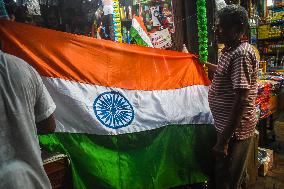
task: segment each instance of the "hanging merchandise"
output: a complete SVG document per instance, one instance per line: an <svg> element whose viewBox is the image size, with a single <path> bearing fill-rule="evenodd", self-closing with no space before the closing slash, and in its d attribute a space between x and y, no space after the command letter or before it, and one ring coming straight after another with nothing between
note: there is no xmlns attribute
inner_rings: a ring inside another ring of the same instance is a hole
<svg viewBox="0 0 284 189"><path fill-rule="evenodd" d="M122 42L122 38L121 23L120 13L119 2L118 0L113 0L113 26L114 36L114 40L118 42Z"/></svg>
<svg viewBox="0 0 284 189"><path fill-rule="evenodd" d="M155 48L166 49L171 47L172 46L172 42L170 33L168 29L164 29L164 30L153 32L155 33L150 33L150 35L151 41L153 45Z"/></svg>
<svg viewBox="0 0 284 189"><path fill-rule="evenodd" d="M102 19L102 20L101 24L99 28L100 28L99 33L102 39L110 40L114 40L114 36L112 30L113 32L112 25L112 15L104 15Z"/></svg>
<svg viewBox="0 0 284 189"><path fill-rule="evenodd" d="M133 14L132 7L130 6L128 6L128 19L132 19L133 18Z"/></svg>
<svg viewBox="0 0 284 189"><path fill-rule="evenodd" d="M199 58L202 62L206 62L208 58L208 36L207 27L206 4L206 0L197 0L197 9L198 27L198 33L199 51Z"/></svg>
<svg viewBox="0 0 284 189"><path fill-rule="evenodd" d="M9 19L9 17L5 8L5 4L4 4L3 0L0 0L0 19Z"/></svg>
<svg viewBox="0 0 284 189"><path fill-rule="evenodd" d="M157 26L161 26L161 22L160 24L158 17L159 18L160 15L159 6L153 6L149 9L151 10L152 18L152 24L154 27Z"/></svg>
<svg viewBox="0 0 284 189"><path fill-rule="evenodd" d="M256 44L257 42L257 25L256 20L252 19L249 19L250 31L250 43L252 44Z"/></svg>
<svg viewBox="0 0 284 189"><path fill-rule="evenodd" d="M102 24L104 12L103 11L103 7L101 6L99 6L97 10L95 12L94 17L95 15L95 20L93 21L92 30L92 36L97 38L99 39L103 38L101 37L102 33Z"/></svg>
<svg viewBox="0 0 284 189"><path fill-rule="evenodd" d="M121 6L123 7L120 7L120 15L122 20L126 19L126 13L125 6Z"/></svg>
<svg viewBox="0 0 284 189"><path fill-rule="evenodd" d="M260 119L262 119L269 116L271 114L270 105L270 96L272 87L271 83L264 81L258 81L258 94L256 100L256 104L259 109L260 113Z"/></svg>
<svg viewBox="0 0 284 189"><path fill-rule="evenodd" d="M223 0L216 0L215 2L217 10L218 11L225 7L226 6L226 2Z"/></svg>
<svg viewBox="0 0 284 189"><path fill-rule="evenodd" d="M39 1L37 0L27 0L24 4L27 8L29 14L32 15L41 15Z"/></svg>
<svg viewBox="0 0 284 189"><path fill-rule="evenodd" d="M172 1L170 0L165 0L161 1L155 0L142 0L140 1L134 1L133 5L136 7L137 13L136 15L140 15L144 18L144 22L148 32L154 32L158 30L159 31L168 28L170 32L171 33L175 33L174 21L174 17L172 11Z"/></svg>
<svg viewBox="0 0 284 189"><path fill-rule="evenodd" d="M113 29L113 11L114 13L113 6L113 0L102 0L103 9L103 13L100 34L103 40L104 39L109 40L113 40L115 39Z"/></svg>
<svg viewBox="0 0 284 189"><path fill-rule="evenodd" d="M134 40L136 44L149 47L153 47L153 46L150 39L147 34L147 31L144 25L142 17L135 16L132 21L132 26L130 31L133 42Z"/></svg>
<svg viewBox="0 0 284 189"><path fill-rule="evenodd" d="M113 14L113 0L102 0L103 8L104 15L109 15Z"/></svg>
<svg viewBox="0 0 284 189"><path fill-rule="evenodd" d="M175 33L174 21L174 17L172 11L172 4L171 0L166 0L160 1L156 0L138 1L132 1L106 0L102 0L102 9L103 15L101 16L100 12L96 11L95 15L97 22L97 28L101 28L99 34L103 40L104 39L131 44L132 43L145 46L159 48L168 48L173 46L172 39L172 34ZM153 43L151 42L150 35L152 36ZM162 39L157 41L158 36ZM93 37L95 32L92 32ZM95 25L91 26L95 28ZM153 46L154 42L156 44Z"/></svg>
<svg viewBox="0 0 284 189"><path fill-rule="evenodd" d="M170 33L175 33L174 20L174 18L171 8L172 7L171 4L163 4L161 18L161 23L164 29L165 28L169 28Z"/></svg>

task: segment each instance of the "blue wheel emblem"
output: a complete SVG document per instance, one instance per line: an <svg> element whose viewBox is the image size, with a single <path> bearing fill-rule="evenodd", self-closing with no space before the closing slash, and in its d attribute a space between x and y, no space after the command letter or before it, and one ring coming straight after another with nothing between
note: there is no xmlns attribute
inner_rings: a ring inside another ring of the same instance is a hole
<svg viewBox="0 0 284 189"><path fill-rule="evenodd" d="M115 91L110 91L112 92L105 92L99 95L95 100L93 106L94 111L97 118L104 126L111 128L116 129L128 126L131 124L134 118L134 111L132 106L128 100L121 94L120 93Z"/></svg>

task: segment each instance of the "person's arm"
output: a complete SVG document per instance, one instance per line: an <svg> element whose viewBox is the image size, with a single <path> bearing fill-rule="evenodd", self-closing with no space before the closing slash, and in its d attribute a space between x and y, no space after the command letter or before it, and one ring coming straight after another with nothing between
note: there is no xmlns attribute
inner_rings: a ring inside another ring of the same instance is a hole
<svg viewBox="0 0 284 189"><path fill-rule="evenodd" d="M49 134L55 131L56 124L55 123L54 115L52 113L48 118L41 121L37 123L36 122L37 132L38 135L42 135Z"/></svg>
<svg viewBox="0 0 284 189"><path fill-rule="evenodd" d="M208 67L208 69L212 71L212 72L216 72L217 68L217 66L218 65L214 64L208 62L203 63Z"/></svg>
<svg viewBox="0 0 284 189"><path fill-rule="evenodd" d="M218 136L216 145L214 146L213 150L216 154L217 155L227 155L228 152L227 151L229 141L231 137L235 131L240 125L241 119L243 115L245 104L249 94L249 90L247 89L236 89L235 91L236 93L234 101L234 104L231 110L229 121L228 125L220 135Z"/></svg>
<svg viewBox="0 0 284 189"><path fill-rule="evenodd" d="M212 64L212 63L200 61L201 64L205 64L208 68L210 70L213 72L216 72L217 68L217 65L216 64Z"/></svg>
<svg viewBox="0 0 284 189"><path fill-rule="evenodd" d="M36 98L34 108L35 121L37 129L37 134L40 135L48 134L54 131L56 126L55 122L54 113L56 107L50 95L42 81L41 77L39 75L36 70L31 67L30 67L32 75L34 76L33 79L36 91L35 98Z"/></svg>

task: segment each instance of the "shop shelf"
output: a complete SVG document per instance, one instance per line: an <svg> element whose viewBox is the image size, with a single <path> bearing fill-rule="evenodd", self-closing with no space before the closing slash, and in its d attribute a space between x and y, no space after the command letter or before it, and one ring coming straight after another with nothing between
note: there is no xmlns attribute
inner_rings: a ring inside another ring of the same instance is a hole
<svg viewBox="0 0 284 189"><path fill-rule="evenodd" d="M281 40L282 39L283 41L284 37L284 36L278 36L280 37L275 37L260 39L257 40L262 41L274 41Z"/></svg>
<svg viewBox="0 0 284 189"><path fill-rule="evenodd" d="M260 53L263 55L277 55L277 52L270 52L268 53ZM278 55L283 55L284 53L284 52L279 52Z"/></svg>
<svg viewBox="0 0 284 189"><path fill-rule="evenodd" d="M271 26L275 26L282 25L284 24L284 20L280 20L276 21L272 21L269 23Z"/></svg>
<svg viewBox="0 0 284 189"><path fill-rule="evenodd" d="M271 6L267 8L270 10L274 10L284 8L284 5L280 5L282 6Z"/></svg>

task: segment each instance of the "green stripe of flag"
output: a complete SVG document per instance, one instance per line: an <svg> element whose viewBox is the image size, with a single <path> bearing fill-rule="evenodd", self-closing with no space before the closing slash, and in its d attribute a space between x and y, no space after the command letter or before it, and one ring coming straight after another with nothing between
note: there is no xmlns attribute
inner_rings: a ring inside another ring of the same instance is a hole
<svg viewBox="0 0 284 189"><path fill-rule="evenodd" d="M211 149L214 143L215 139L214 129L212 125L172 125L149 131L112 136L63 133L57 133L40 137L40 141L42 146L52 151L58 151L67 154L71 160L74 186L78 189L108 188L139 189L162 189L194 183L203 182L207 180L212 167Z"/></svg>

